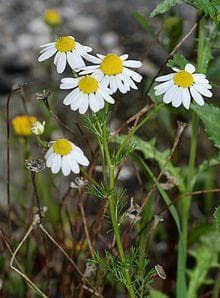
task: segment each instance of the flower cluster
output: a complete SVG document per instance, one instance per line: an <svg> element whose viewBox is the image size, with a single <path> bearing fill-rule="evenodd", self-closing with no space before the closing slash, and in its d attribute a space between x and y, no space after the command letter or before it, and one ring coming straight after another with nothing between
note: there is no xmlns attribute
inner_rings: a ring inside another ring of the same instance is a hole
<svg viewBox="0 0 220 298"><path fill-rule="evenodd" d="M63 104L69 106L71 110L84 114L90 109L95 113L104 108L106 102L112 104L116 103L112 95L118 91L124 94L133 89L137 89L136 83L141 82L142 76L134 70L142 66L142 62L134 60L128 60L128 54L118 55L112 52L106 55L98 54L95 56L91 55L92 48L83 45L76 41L73 36L61 36L54 42L48 43L41 46L42 49L38 58L39 63L54 56L54 63L58 73L63 73L67 65L74 71L75 76L63 78L61 80L60 89L71 90L69 94L63 99ZM156 81L161 83L155 87L155 96L163 95L163 99L164 103L171 103L174 108L183 105L186 109L190 108L191 96L196 103L202 106L204 102L202 95L208 97L212 96L210 85L204 74L195 74L195 67L190 64L186 64L184 71L173 67L174 73L158 77L157 76ZM52 173L57 173L61 168L64 175L69 175L71 171L75 173L79 173L79 164L86 166L90 163L80 148L76 146L68 140L64 139L59 139L53 143L46 155L46 165L51 168ZM43 127L38 123L32 130L36 134L43 132ZM92 65L85 65L87 61Z"/></svg>
<svg viewBox="0 0 220 298"><path fill-rule="evenodd" d="M139 68L142 64L140 61L128 60L128 55L126 54L120 56L113 53L105 55L98 54L95 56L89 54L92 50L90 47L82 45L75 40L72 36L61 36L54 42L43 45L38 61L43 61L55 55L54 60L58 73L62 73L68 64L73 71L78 73L78 78L70 77L61 79L60 89L73 90L64 98L63 103L70 106L71 110L76 111L78 110L80 114L85 114L89 107L94 113L104 108L105 101L113 105L115 101L112 96L117 90L124 94L132 89L138 89L135 83L139 83L142 79L142 76L130 68ZM92 63L94 64L92 65L85 66L85 61Z"/></svg>

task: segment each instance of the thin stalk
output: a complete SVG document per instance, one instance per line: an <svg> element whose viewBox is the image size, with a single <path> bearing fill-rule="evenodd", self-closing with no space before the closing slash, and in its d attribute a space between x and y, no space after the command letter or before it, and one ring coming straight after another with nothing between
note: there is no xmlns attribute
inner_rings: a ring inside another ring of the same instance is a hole
<svg viewBox="0 0 220 298"><path fill-rule="evenodd" d="M179 245L178 252L178 274L180 274L180 268L186 272L187 245L188 235L188 231L189 215L191 203L192 196L188 196L188 198L182 201L181 207L182 229L182 238L184 249L182 250ZM187 182L186 193L191 193L193 189L194 185L193 179L195 170L195 165L198 137L199 119L197 115L193 112L192 117L192 130L190 150L189 160L188 167L188 178ZM205 21L204 17L200 19L199 26L198 46L197 55L197 66L198 72L203 72L203 58L205 39ZM183 297L180 290L179 292L177 288L177 298ZM180 257L181 255L181 260L179 263Z"/></svg>
<svg viewBox="0 0 220 298"><path fill-rule="evenodd" d="M121 240L119 227L118 225L117 218L115 210L115 197L114 193L115 181L115 169L113 164L112 164L108 143L108 135L107 126L105 123L103 131L104 135L103 140L104 151L109 173L109 188L110 194L108 197L109 207L114 234L120 257L121 261L125 264L126 259ZM135 294L131 283L129 268L125 268L125 275L127 282L127 289L129 293L131 298L135 298ZM105 112L107 113L108 109L108 107L106 104L106 108Z"/></svg>

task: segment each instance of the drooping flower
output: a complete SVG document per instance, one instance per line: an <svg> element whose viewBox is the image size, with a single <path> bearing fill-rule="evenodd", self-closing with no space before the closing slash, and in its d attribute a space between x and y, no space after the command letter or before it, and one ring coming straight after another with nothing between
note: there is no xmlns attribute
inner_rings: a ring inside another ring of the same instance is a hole
<svg viewBox="0 0 220 298"><path fill-rule="evenodd" d="M84 56L84 59L88 52L92 51L92 48L85 46L82 45L76 41L75 41L74 37L70 36L63 36L59 38L54 42L42 45L41 48L43 48L40 53L41 54L38 58L38 61L41 62L46 60L54 55L55 55L54 60L54 64L56 65L57 71L58 73L62 73L65 69L67 62L71 68L75 71L77 71L81 68L85 66L85 64L83 58Z"/></svg>
<svg viewBox="0 0 220 298"><path fill-rule="evenodd" d="M20 136L29 136L32 134L31 129L34 124L37 120L37 118L33 116L23 115L19 115L21 116L17 116L12 119L12 125L16 134Z"/></svg>
<svg viewBox="0 0 220 298"><path fill-rule="evenodd" d="M129 55L125 54L120 56L111 53L105 56L103 55L97 54L97 58L91 55L88 55L87 58L90 62L95 63L95 65L84 67L80 74L84 75L89 74L93 74L107 87L109 86L114 94L118 89L122 93L128 92L132 88L137 89L135 82L139 83L142 79L142 76L129 68L139 68L143 64L139 61L133 60L127 60L128 56Z"/></svg>
<svg viewBox="0 0 220 298"><path fill-rule="evenodd" d="M45 125L45 121L44 121L41 123L40 121L36 121L31 128L31 132L35 135L40 135L44 133Z"/></svg>
<svg viewBox="0 0 220 298"><path fill-rule="evenodd" d="M212 93L209 89L213 88L212 87L204 74L199 74L195 73L195 67L191 64L186 64L185 68L186 69L182 70L175 68L172 69L176 72L170 74L158 77L156 79L157 82L163 82L154 88L155 90L155 95L159 96L163 94L163 102L167 104L172 103L172 106L177 108L182 104L187 110L190 108L191 96L198 105L203 106L204 102L203 96L208 97L212 97Z"/></svg>
<svg viewBox="0 0 220 298"><path fill-rule="evenodd" d="M81 149L77 146L68 140L66 139L58 139L54 142L50 142L52 143L52 145L45 155L46 162L46 166L49 167L54 174L58 173L61 169L64 176L65 176L69 175L71 171L74 173L78 174L80 171L79 165L87 166L89 165L89 161L88 160Z"/></svg>
<svg viewBox="0 0 220 298"><path fill-rule="evenodd" d="M79 110L79 114L83 114L87 111L88 107L94 112L96 112L103 108L105 104L105 101L111 104L114 104L115 100L111 97L112 91L101 83L98 79L91 75L87 75L89 76L85 76L77 78L64 78L61 80L60 89L74 89L64 98L63 103L70 106L73 111Z"/></svg>
<svg viewBox="0 0 220 298"><path fill-rule="evenodd" d="M54 27L59 26L62 22L62 18L59 12L57 11L59 10L53 9L49 9L45 11L44 16L44 22L49 26Z"/></svg>

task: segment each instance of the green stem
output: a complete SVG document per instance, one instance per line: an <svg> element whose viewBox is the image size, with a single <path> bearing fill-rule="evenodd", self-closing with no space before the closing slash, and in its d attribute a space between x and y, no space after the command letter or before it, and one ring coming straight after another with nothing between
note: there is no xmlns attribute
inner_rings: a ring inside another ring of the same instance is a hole
<svg viewBox="0 0 220 298"><path fill-rule="evenodd" d="M183 249L179 245L178 252L178 279L183 269L185 275L186 269L187 248L188 232L189 214L190 210L191 202L192 197L188 196L187 198L182 201L181 206L182 231L182 241L180 238L178 242L183 241ZM186 193L189 193L193 191L194 183L194 178L193 180L195 169L195 165L198 137L199 119L197 115L193 111L192 118L192 132L191 139L190 152L188 168L188 176L186 189ZM203 59L205 40L205 20L203 17L200 21L199 26L198 48L197 55L197 68L198 72L203 72ZM181 291L177 289L177 298L184 297L181 292Z"/></svg>
<svg viewBox="0 0 220 298"><path fill-rule="evenodd" d="M115 207L115 196L114 192L115 182L115 169L113 164L112 164L108 143L108 136L107 123L105 123L103 130L104 135L103 139L103 143L105 155L106 160L109 172L109 195L108 197L109 207L114 234L120 257L121 261L125 264L126 259L121 240L120 236L120 232L117 219ZM129 293L131 298L135 298L135 294L131 283L129 268L125 267L125 275L127 282L127 289ZM106 104L106 108L105 112L107 113L108 107Z"/></svg>

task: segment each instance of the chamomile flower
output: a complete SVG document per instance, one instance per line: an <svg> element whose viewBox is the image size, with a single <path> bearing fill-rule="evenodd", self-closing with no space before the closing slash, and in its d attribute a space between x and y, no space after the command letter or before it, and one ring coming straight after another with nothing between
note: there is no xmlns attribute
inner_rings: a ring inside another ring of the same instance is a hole
<svg viewBox="0 0 220 298"><path fill-rule="evenodd" d="M33 116L23 115L19 115L21 116L17 116L12 119L12 125L16 134L20 136L22 136L26 137L31 135L32 134L31 129L33 125L37 122L37 118Z"/></svg>
<svg viewBox="0 0 220 298"><path fill-rule="evenodd" d="M51 142L52 145L45 155L46 162L46 166L49 167L54 174L58 173L61 169L64 176L65 176L69 175L71 171L74 173L78 174L80 171L79 165L87 166L89 165L89 161L88 160L81 149L77 146L68 140L66 139L58 139L54 142Z"/></svg>
<svg viewBox="0 0 220 298"><path fill-rule="evenodd" d="M41 54L38 58L38 61L41 62L55 55L54 60L54 64L56 65L57 71L58 73L62 73L65 69L67 62L71 68L76 71L85 66L84 59L82 58L86 56L88 52L92 51L91 47L84 46L79 43L71 36L63 36L59 38L54 42L42 45L41 48L43 48L40 53Z"/></svg>
<svg viewBox="0 0 220 298"><path fill-rule="evenodd" d="M132 88L137 89L135 82L139 83L142 79L142 76L129 68L139 68L143 64L139 61L133 60L127 60L128 56L129 55L125 54L120 56L111 53L105 56L103 55L97 54L97 58L91 55L87 55L87 60L88 60L96 65L84 67L82 72L80 74L84 75L93 73L106 87L110 86L110 88L114 94L118 89L122 93L127 93Z"/></svg>
<svg viewBox="0 0 220 298"><path fill-rule="evenodd" d="M85 114L89 107L94 112L96 112L103 108L105 104L105 101L111 104L114 104L114 100L111 96L112 92L109 88L105 87L95 76L90 75L84 76L77 78L64 78L61 80L60 89L74 89L65 97L63 101L64 105L69 105L73 111L79 110L79 114Z"/></svg>
<svg viewBox="0 0 220 298"><path fill-rule="evenodd" d="M163 82L154 88L155 90L155 95L159 96L163 94L163 102L167 104L172 103L172 106L178 107L182 104L188 110L190 106L191 100L191 96L198 105L203 106L204 102L203 96L208 97L212 97L212 93L209 89L213 88L212 87L204 74L199 74L195 73L195 67L191 64L186 64L184 71L176 68L172 69L176 72L166 75L155 78L157 82Z"/></svg>

